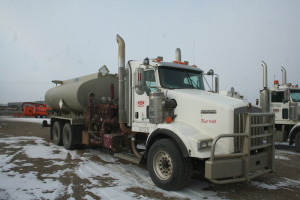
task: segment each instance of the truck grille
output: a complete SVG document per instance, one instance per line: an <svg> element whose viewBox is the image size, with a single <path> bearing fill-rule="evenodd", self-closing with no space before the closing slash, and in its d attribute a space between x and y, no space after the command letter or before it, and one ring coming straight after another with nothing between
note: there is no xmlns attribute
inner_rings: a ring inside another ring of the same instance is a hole
<svg viewBox="0 0 300 200"><path fill-rule="evenodd" d="M262 150L265 145L270 142L269 139L269 135L266 131L273 128L271 118L267 117L261 113L257 113L257 114L241 112L236 112L235 114L234 127L234 132L237 133L248 133L250 137L249 146L250 144L250 150L253 151L258 151ZM242 147L243 138L235 138L234 141L234 152L240 152L242 151L241 147ZM244 110L238 109L240 110L238 111L246 111ZM248 117L247 119L247 115L251 115ZM273 129L269 131L273 132Z"/></svg>

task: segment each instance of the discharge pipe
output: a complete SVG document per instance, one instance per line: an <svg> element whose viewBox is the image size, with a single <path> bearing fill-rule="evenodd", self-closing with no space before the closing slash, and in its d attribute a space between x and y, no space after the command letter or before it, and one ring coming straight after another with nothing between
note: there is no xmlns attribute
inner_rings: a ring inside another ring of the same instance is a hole
<svg viewBox="0 0 300 200"><path fill-rule="evenodd" d="M262 60L263 74L263 88L266 89L267 89L267 64L263 61Z"/></svg>
<svg viewBox="0 0 300 200"><path fill-rule="evenodd" d="M286 69L282 66L281 65L282 77L282 85L285 85L286 83Z"/></svg>
<svg viewBox="0 0 300 200"><path fill-rule="evenodd" d="M136 132L134 132L124 124L127 123L127 119L125 107L125 58L125 43L123 39L118 35L117 34L116 38L118 45L118 56L119 76L119 120L120 128L124 133L131 134L132 136L131 144L132 150L134 154L137 158L141 158L142 156L138 151L136 147L136 142L135 138L136 136Z"/></svg>

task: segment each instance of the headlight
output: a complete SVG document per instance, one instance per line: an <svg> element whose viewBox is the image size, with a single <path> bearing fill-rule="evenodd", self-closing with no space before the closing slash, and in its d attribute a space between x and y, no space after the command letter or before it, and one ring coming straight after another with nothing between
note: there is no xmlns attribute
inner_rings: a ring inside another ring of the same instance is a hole
<svg viewBox="0 0 300 200"><path fill-rule="evenodd" d="M198 150L203 150L204 149L211 148L213 141L213 139L207 139L203 140L199 140L197 144L198 148Z"/></svg>

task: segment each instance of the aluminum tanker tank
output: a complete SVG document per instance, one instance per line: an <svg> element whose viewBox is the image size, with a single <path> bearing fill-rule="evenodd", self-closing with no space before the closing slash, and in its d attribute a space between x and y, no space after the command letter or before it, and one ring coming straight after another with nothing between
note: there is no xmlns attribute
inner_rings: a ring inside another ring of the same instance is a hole
<svg viewBox="0 0 300 200"><path fill-rule="evenodd" d="M46 92L45 97L46 104L56 111L59 111L63 113L72 113L78 114L83 113L86 106L87 106L90 94L94 92L95 98L100 100L104 97L109 97L114 96L116 99L118 95L118 79L117 75L109 74L102 76L100 72L93 74L64 81L52 81L55 83L60 85L50 89Z"/></svg>

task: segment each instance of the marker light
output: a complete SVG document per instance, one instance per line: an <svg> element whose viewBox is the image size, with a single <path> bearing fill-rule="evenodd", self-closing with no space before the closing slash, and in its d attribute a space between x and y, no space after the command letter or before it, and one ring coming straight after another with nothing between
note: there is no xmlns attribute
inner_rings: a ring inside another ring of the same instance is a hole
<svg viewBox="0 0 300 200"><path fill-rule="evenodd" d="M179 64L188 65L188 62L187 61L183 62L177 61L173 61L173 63Z"/></svg>
<svg viewBox="0 0 300 200"><path fill-rule="evenodd" d="M171 123L173 120L173 118L171 117L166 117L165 120L166 123Z"/></svg>

